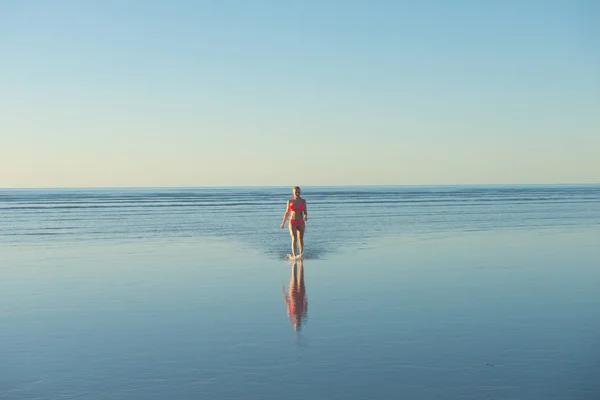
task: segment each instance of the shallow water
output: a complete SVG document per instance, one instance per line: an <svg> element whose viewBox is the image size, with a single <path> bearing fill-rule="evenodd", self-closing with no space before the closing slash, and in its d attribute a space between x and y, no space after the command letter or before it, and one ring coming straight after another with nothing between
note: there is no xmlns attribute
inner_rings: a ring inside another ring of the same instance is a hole
<svg viewBox="0 0 600 400"><path fill-rule="evenodd" d="M253 399L383 399L400 397L410 399L588 399L598 397L600 309L600 220L598 188L559 188L555 193L549 188L468 193L460 189L442 188L405 196L420 200L410 206L394 199L403 195L385 189L322 189L318 197L305 188L305 197L312 207L306 260L302 264L306 302L301 327L295 331L285 303L294 270L282 257L289 246L287 233L278 229L284 207L286 191L273 190L272 206L255 206L255 213L236 215L227 207L192 205L187 218L180 215L186 206L148 207L126 200L111 211L86 205L99 201L97 191L84 191L83 209L56 208L70 204L63 192L13 191L2 200L0 251L0 399L162 399L166 398ZM354 229L340 230L337 237L329 238L333 228L323 221L339 218L349 211ZM218 189L228 197L246 198L245 209L256 189ZM255 238L236 231L233 221L249 224L256 222ZM372 210L359 204L370 196L378 200ZM501 224L485 211L501 209ZM52 197L54 206L43 206ZM259 231L271 239L259 239Z"/></svg>
<svg viewBox="0 0 600 400"><path fill-rule="evenodd" d="M178 240L182 238L217 237L227 240L244 242L257 251L273 256L282 256L289 251L288 234L279 229L287 200L291 195L290 188L190 188L124 189L0 190L0 243L49 243L93 241L125 241L136 239ZM307 228L310 247L308 256L316 258L381 237L402 234L433 234L491 230L598 226L600 222L600 185L581 186L503 186L363 187L303 187L303 194L308 203L309 217Z"/></svg>

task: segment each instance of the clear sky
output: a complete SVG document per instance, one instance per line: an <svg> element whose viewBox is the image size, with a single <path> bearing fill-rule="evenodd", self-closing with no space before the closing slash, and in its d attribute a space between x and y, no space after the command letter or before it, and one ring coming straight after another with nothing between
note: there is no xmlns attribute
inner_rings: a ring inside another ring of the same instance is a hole
<svg viewBox="0 0 600 400"><path fill-rule="evenodd" d="M600 183L600 2L594 0L420 1L333 0L303 1L220 0L216 1L36 0L4 0L0 2L0 187L51 187L289 185Z"/></svg>

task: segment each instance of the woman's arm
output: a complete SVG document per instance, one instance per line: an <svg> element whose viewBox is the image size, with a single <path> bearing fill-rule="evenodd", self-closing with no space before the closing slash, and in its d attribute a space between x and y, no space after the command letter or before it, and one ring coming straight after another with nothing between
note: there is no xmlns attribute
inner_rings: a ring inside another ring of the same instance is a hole
<svg viewBox="0 0 600 400"><path fill-rule="evenodd" d="M307 205L306 200L303 199L304 205L304 221L307 221L308 217L307 212Z"/></svg>
<svg viewBox="0 0 600 400"><path fill-rule="evenodd" d="M289 306L290 300L287 293L286 292L285 286L284 288L282 285L282 293L287 306Z"/></svg>
<svg viewBox="0 0 600 400"><path fill-rule="evenodd" d="M284 215L283 220L281 224L281 229L283 229L285 225L285 223L289 215L290 211L290 202L288 201L286 206L286 210Z"/></svg>

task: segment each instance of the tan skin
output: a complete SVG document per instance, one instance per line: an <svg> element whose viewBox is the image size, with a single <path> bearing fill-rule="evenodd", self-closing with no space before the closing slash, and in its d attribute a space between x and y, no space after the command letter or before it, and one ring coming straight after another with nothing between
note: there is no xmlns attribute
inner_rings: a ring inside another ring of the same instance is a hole
<svg viewBox="0 0 600 400"><path fill-rule="evenodd" d="M282 230L288 217L291 219L288 225L292 241L292 256L301 255L303 254L304 243L303 240L306 227L307 215L307 205L305 200L300 196L301 192L300 188L296 187L292 190L293 199L288 200L284 217L281 226ZM298 210L302 203L304 206L304 211L294 211L290 209L292 204L294 204L294 208ZM294 225L291 221L302 221L298 226ZM298 248L298 252L296 252L296 245Z"/></svg>

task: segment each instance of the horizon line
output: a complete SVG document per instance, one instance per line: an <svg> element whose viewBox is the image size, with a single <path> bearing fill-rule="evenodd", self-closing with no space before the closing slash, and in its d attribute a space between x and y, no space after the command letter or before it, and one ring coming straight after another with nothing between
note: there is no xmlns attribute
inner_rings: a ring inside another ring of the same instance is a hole
<svg viewBox="0 0 600 400"><path fill-rule="evenodd" d="M191 185L187 186L173 185L165 185L161 186L55 186L23 187L0 187L0 190L99 190L132 189L189 189L240 188L291 188L297 185ZM474 183L452 184L355 184L347 185L341 184L321 185L303 185L300 187L311 188L345 188L368 187L471 187L484 186L489 187L510 186L514 187L535 186L600 186L600 182L586 182L582 183Z"/></svg>

